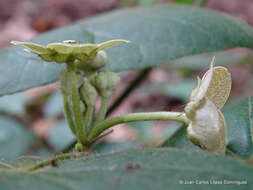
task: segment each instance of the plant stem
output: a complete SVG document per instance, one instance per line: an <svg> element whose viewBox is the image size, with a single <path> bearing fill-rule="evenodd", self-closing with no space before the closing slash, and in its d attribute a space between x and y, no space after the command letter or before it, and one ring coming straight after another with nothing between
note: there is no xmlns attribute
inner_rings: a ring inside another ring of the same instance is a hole
<svg viewBox="0 0 253 190"><path fill-rule="evenodd" d="M95 123L94 126L96 126L96 125L104 120L106 115L107 109L108 104L110 97L101 97L101 104L99 112Z"/></svg>
<svg viewBox="0 0 253 190"><path fill-rule="evenodd" d="M52 162L56 164L60 162L61 161L75 159L77 159L88 155L88 153L86 152L82 153L67 153L58 155L51 159L48 159L37 162L34 164L29 165L24 167L18 168L9 169L12 170L25 172L30 171L34 171L38 169L40 169L44 167L52 165Z"/></svg>
<svg viewBox="0 0 253 190"><path fill-rule="evenodd" d="M68 101L68 99L67 95L63 92L62 93L63 99L63 103L65 114L66 119L72 132L72 133L76 135L75 126L74 122L72 118L72 115Z"/></svg>
<svg viewBox="0 0 253 190"><path fill-rule="evenodd" d="M123 123L131 122L135 121L154 120L172 120L182 122L186 124L189 124L190 121L189 120L183 112L150 112L146 113L132 113L116 117L108 119L103 122L98 124L91 132L88 138L88 141L92 141L93 139L98 137L102 132L111 127L118 124Z"/></svg>
<svg viewBox="0 0 253 190"><path fill-rule="evenodd" d="M113 104L108 110L106 114L107 115L109 114L117 108L125 99L126 98L130 95L135 88L148 76L152 69L153 68L147 68L140 72L136 77L126 88L119 96L114 102ZM71 150L74 146L76 143L76 141L74 141L64 149L63 152L67 152ZM87 77L88 79L91 75L91 73L90 72L85 72L85 74Z"/></svg>
<svg viewBox="0 0 253 190"><path fill-rule="evenodd" d="M80 106L81 102L77 85L76 73L75 72L71 66L71 64L68 64L68 69L67 67L70 76L71 88L71 93L72 91L71 97L73 112L74 119L75 123L76 130L75 130L77 138L79 142L79 143L83 144L84 135L83 124L83 119Z"/></svg>
<svg viewBox="0 0 253 190"><path fill-rule="evenodd" d="M84 128L85 136L88 137L88 134L91 129L91 125L93 120L94 111L94 107L92 106L87 106L87 110L85 114L84 121Z"/></svg>

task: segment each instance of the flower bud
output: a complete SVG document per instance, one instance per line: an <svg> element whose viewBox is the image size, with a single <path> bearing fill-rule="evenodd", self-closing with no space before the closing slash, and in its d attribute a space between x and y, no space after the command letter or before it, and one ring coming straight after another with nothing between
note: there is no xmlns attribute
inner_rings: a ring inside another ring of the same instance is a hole
<svg viewBox="0 0 253 190"><path fill-rule="evenodd" d="M89 66L93 69L98 69L104 66L108 63L108 58L106 52L102 50L98 51L96 56L92 61Z"/></svg>
<svg viewBox="0 0 253 190"><path fill-rule="evenodd" d="M96 102L97 92L95 88L88 82L84 82L82 86L81 87L80 92L82 101L88 106L94 106Z"/></svg>
<svg viewBox="0 0 253 190"><path fill-rule="evenodd" d="M82 144L81 143L77 143L75 146L75 150L79 152L82 152L84 148Z"/></svg>
<svg viewBox="0 0 253 190"><path fill-rule="evenodd" d="M187 128L187 137L195 144L199 146L203 149L212 152L223 154L225 153L226 143L225 144L226 136L226 128L225 121L221 113L211 101L206 98L205 98L202 104L196 111L194 117Z"/></svg>
<svg viewBox="0 0 253 190"><path fill-rule="evenodd" d="M93 77L91 80L91 82L96 88L101 96L106 97L110 97L112 94L114 90L120 81L120 79L118 75L116 73L108 71L104 71L106 72L101 72L94 76Z"/></svg>

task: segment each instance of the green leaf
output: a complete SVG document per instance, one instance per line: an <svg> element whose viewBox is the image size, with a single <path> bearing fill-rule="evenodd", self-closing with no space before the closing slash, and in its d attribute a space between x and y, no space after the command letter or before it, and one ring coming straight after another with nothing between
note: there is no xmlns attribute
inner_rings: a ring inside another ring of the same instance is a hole
<svg viewBox="0 0 253 190"><path fill-rule="evenodd" d="M201 151L201 149L197 146L193 144L190 140L188 140L186 132L186 127L182 126L175 131L173 135L171 135L163 145L165 147L184 148L182 149L192 149Z"/></svg>
<svg viewBox="0 0 253 190"><path fill-rule="evenodd" d="M26 152L28 147L33 143L35 138L33 134L25 128L25 126L21 123L11 118L0 116L0 158L14 158L22 155Z"/></svg>
<svg viewBox="0 0 253 190"><path fill-rule="evenodd" d="M0 171L0 178L1 190L17 189L21 190L26 189L31 189L42 190L47 189L54 190L73 189L77 190L86 189L101 189L105 190L118 189L126 190L129 189L135 190L144 189L156 189L177 190L194 189L192 190L212 189L215 187L216 190L231 189L231 190L252 189L253 185L252 172L253 174L253 167L237 160L223 156L208 153L189 150L185 151L178 149L164 148L166 149L156 149L132 150L124 152L85 157L78 160L71 160L59 162L57 167L48 167L33 173ZM186 182L191 180L195 182L200 181L208 183L220 181L223 184L219 185L179 184L180 180ZM235 183L245 183L240 185L236 184L225 184L223 180L232 181Z"/></svg>
<svg viewBox="0 0 253 190"><path fill-rule="evenodd" d="M253 115L252 113L253 109L253 101L252 99L253 97L249 97L231 105L225 107L222 111L226 121L227 131L227 147L233 152L246 159L252 156L253 154L253 121L252 123Z"/></svg>
<svg viewBox="0 0 253 190"><path fill-rule="evenodd" d="M216 57L216 66L227 66L228 64L232 65L231 64L239 63L244 61L248 58L246 57L248 56L239 54L223 53L211 53L207 54L203 54L199 55L189 56L174 60L167 64L162 66L169 69L178 69L185 68L189 69L200 70L205 68L209 68L210 64L211 61L214 56Z"/></svg>
<svg viewBox="0 0 253 190"><path fill-rule="evenodd" d="M93 151L97 153L109 153L125 151L131 149L139 147L140 145L139 143L135 141L123 142L118 142L114 141L116 142L102 142L97 144L93 147Z"/></svg>
<svg viewBox="0 0 253 190"><path fill-rule="evenodd" d="M143 93L145 95L153 93L159 94L167 96L179 98L185 101L187 101L189 100L190 92L193 90L197 83L196 84L196 80L188 79L184 79L184 80L173 82L175 83L169 83L151 84L147 84L140 88L139 91Z"/></svg>
<svg viewBox="0 0 253 190"><path fill-rule="evenodd" d="M129 6L133 5L146 6L150 6L157 3L157 0L120 0L120 6Z"/></svg>
<svg viewBox="0 0 253 190"><path fill-rule="evenodd" d="M138 4L142 6L149 6L154 4L157 3L157 0L138 0Z"/></svg>
<svg viewBox="0 0 253 190"><path fill-rule="evenodd" d="M13 114L17 114L24 115L25 113L25 101L26 103L25 95L23 93L19 93L17 94L1 97L0 100L0 111L9 113Z"/></svg>
<svg viewBox="0 0 253 190"><path fill-rule="evenodd" d="M54 42L59 42L70 39L75 40L80 43L89 42L99 43L107 40L120 38L129 40L133 43L118 45L107 50L110 64L107 66L113 71L119 71L139 69L157 65L183 56L224 50L240 46L243 47L253 48L253 30L245 23L227 15L213 11L194 7L170 4L165 4L148 7L124 9L85 20L73 25L44 34L32 41L44 45ZM53 63L47 63L40 60L39 57L23 51L23 48L17 47L13 47L3 50L0 54L0 86L1 90L0 95L8 94L27 89L36 86L47 84L58 80L60 72L63 66Z"/></svg>
<svg viewBox="0 0 253 190"><path fill-rule="evenodd" d="M1 159L0 162L0 168L14 168L23 167L21 166L32 164L36 162L41 161L41 158L36 156L22 156L11 160Z"/></svg>
<svg viewBox="0 0 253 190"><path fill-rule="evenodd" d="M63 106L62 102L63 102L61 93L59 92L61 91L58 91L51 95L51 96L45 105L44 110L44 111L46 118L51 118L56 117L62 114L63 114Z"/></svg>
<svg viewBox="0 0 253 190"><path fill-rule="evenodd" d="M152 143L153 133L152 135L153 131L152 129L154 125L154 122L150 121L142 121L140 122L134 122L128 123L129 126L136 130L138 136L138 140L139 139L141 143L147 144L148 143Z"/></svg>
<svg viewBox="0 0 253 190"><path fill-rule="evenodd" d="M68 123L64 120L60 120L52 130L48 137L48 142L54 149L58 151L62 151L65 148L70 144L76 140L76 138L74 134L71 131L68 125Z"/></svg>

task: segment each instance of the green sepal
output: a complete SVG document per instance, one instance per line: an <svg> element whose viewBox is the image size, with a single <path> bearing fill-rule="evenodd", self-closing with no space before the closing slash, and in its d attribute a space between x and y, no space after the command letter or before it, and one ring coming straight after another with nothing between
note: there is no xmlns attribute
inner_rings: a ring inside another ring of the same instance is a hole
<svg viewBox="0 0 253 190"><path fill-rule="evenodd" d="M28 48L27 50L33 52L31 53L40 54L49 54L52 52L49 50L44 46L41 46L41 45L29 42L23 42L15 41L11 41L11 44L16 45L22 45Z"/></svg>

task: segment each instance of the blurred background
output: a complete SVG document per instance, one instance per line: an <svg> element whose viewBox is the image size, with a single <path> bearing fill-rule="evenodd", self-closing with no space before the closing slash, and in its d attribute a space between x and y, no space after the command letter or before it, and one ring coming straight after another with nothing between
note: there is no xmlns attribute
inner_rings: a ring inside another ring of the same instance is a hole
<svg viewBox="0 0 253 190"><path fill-rule="evenodd" d="M110 116L120 115L120 114L139 111L166 111L171 110L182 111L188 99L189 93L196 84L196 77L202 75L208 67L209 61L213 55L217 55L218 65L226 65L232 74L233 82L232 94L230 99L237 99L244 96L253 95L252 58L252 51L238 48L229 51L195 56L179 59L152 69L147 69L143 71L134 71L121 73L122 80L117 91L114 95L112 102L125 90L132 81L136 80L139 84L125 100L121 105L110 110ZM5 158L13 158L25 154L30 154L44 156L54 155L53 154L71 149L71 144L76 140L68 128L63 116L62 102L58 83L48 85L28 90L24 92L2 97L0 97L0 157ZM143 6L151 6L161 3L170 3L170 0L55 0L0 0L0 49L6 48L11 40L18 40L22 41L30 39L41 33L57 28L71 24L81 19L87 18L98 14L126 7ZM176 133L180 129L179 125L172 122L163 122L142 122L116 127L113 133L109 135L98 144L95 150L99 152L115 150L120 150L138 146L155 146L164 143L163 140ZM204 7L228 13L241 19L253 26L253 0L207 0ZM178 2L189 2L192 0L175 0ZM139 76L143 76L142 80L138 80Z"/></svg>

